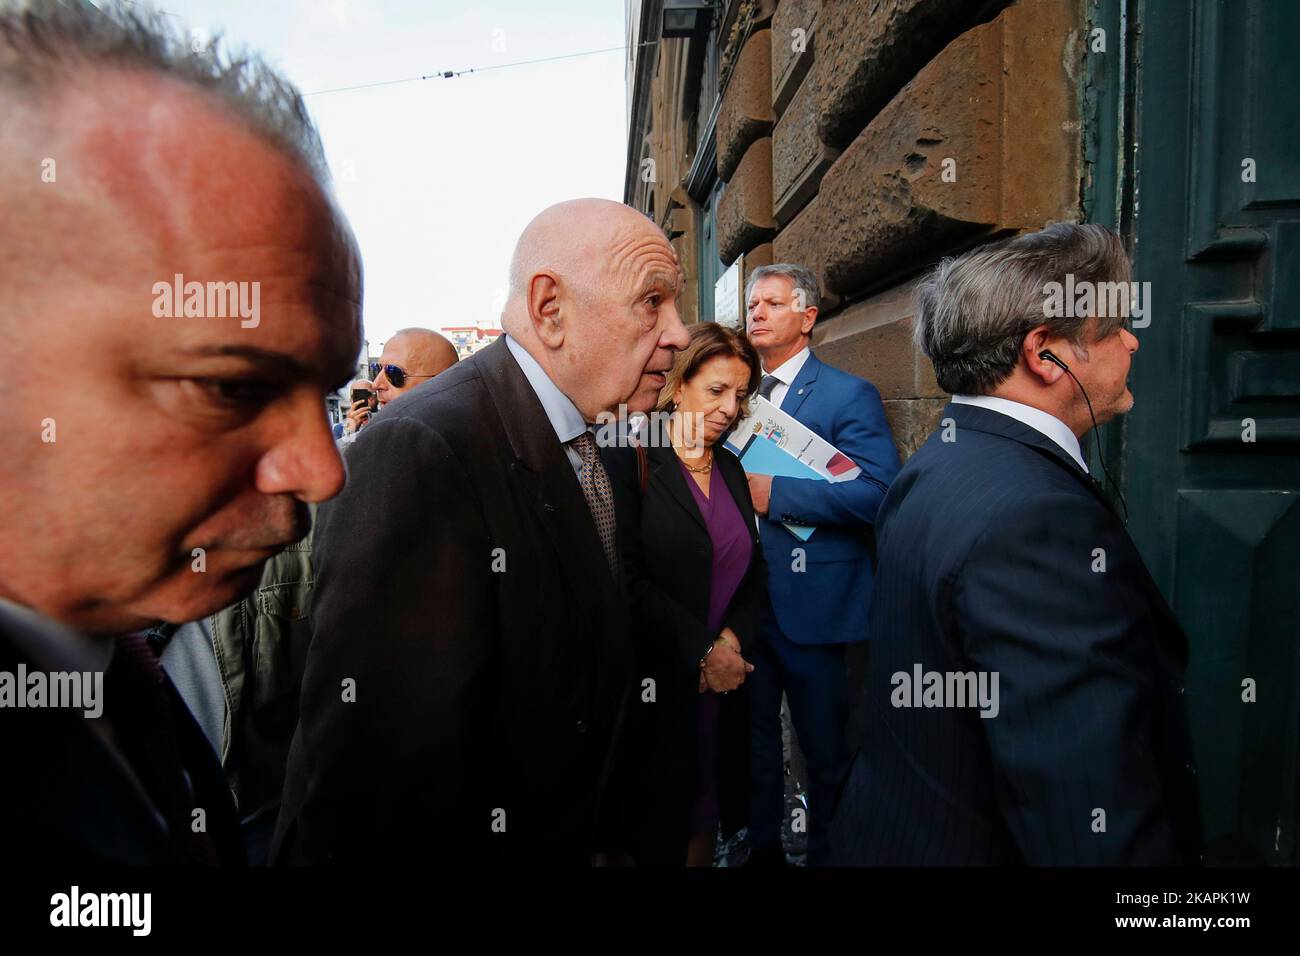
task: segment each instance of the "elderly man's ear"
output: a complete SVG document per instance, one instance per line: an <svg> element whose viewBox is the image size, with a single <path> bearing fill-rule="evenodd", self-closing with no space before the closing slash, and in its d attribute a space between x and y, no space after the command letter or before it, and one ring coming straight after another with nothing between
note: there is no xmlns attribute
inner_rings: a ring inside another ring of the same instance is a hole
<svg viewBox="0 0 1300 956"><path fill-rule="evenodd" d="M560 287L558 278L548 273L542 272L533 276L529 283L527 303L529 319L533 329L539 340L549 349L558 349L563 345L564 335L560 317Z"/></svg>

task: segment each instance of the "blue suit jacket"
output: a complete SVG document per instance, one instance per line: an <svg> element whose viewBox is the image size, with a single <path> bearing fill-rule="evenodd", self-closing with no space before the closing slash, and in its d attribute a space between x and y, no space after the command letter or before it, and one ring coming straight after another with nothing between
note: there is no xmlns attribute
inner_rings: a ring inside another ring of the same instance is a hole
<svg viewBox="0 0 1300 956"><path fill-rule="evenodd" d="M857 711L861 745L848 774L831 829L837 862L855 865L1160 865L1196 863L1200 845L1199 813L1182 686L1188 643L1121 522L1094 480L1048 437L1013 418L984 408L950 403L942 413L952 426L931 436L900 473L879 513L878 530L880 572L871 618L873 633L871 672ZM956 694L923 705L898 674L913 676L973 674L998 675L997 709L960 706Z"/></svg>
<svg viewBox="0 0 1300 956"><path fill-rule="evenodd" d="M769 571L769 589L775 617L786 637L798 644L843 643L867 639L872 582L871 528L884 495L901 467L878 391L870 382L823 363L812 352L785 394L781 408L851 458L863 471L855 480L840 483L781 477L773 479L768 515L760 520L760 535ZM782 525L783 520L818 528L807 542L801 542Z"/></svg>

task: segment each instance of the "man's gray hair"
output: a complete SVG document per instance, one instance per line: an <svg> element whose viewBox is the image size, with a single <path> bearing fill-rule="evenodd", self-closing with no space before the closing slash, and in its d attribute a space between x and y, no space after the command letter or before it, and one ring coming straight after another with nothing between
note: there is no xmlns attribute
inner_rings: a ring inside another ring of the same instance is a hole
<svg viewBox="0 0 1300 956"><path fill-rule="evenodd" d="M814 272L803 266L786 262L758 267L751 274L744 293L747 302L755 284L759 279L776 276L788 279L792 285L792 294L797 297L802 296L804 311L810 308L818 308L820 304L820 288L818 279Z"/></svg>
<svg viewBox="0 0 1300 956"><path fill-rule="evenodd" d="M167 13L118 0L105 0L98 9L84 0L0 0L0 111L14 108L7 101L58 91L75 73L89 68L154 73L207 92L224 102L252 131L308 169L322 189L328 189L329 175L320 140L297 88L260 58L240 51L226 53L219 36L211 39L185 32Z"/></svg>
<svg viewBox="0 0 1300 956"><path fill-rule="evenodd" d="M933 363L939 387L951 394L987 394L1012 374L1026 334L1038 325L1046 325L1053 335L1064 338L1086 355L1085 334L1089 316L1066 315L1048 318L1045 304L1053 283L1064 283L1071 274L1075 283L1130 283L1132 268L1119 236L1102 226L1055 223L1038 232L983 246L955 258L943 259L918 286L914 342ZM1094 341L1115 332L1126 323L1126 308L1095 316Z"/></svg>

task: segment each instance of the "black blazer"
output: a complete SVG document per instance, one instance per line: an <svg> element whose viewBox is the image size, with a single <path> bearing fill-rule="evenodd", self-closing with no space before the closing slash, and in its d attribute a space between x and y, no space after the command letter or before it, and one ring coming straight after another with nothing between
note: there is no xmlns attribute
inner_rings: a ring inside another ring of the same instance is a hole
<svg viewBox="0 0 1300 956"><path fill-rule="evenodd" d="M1182 684L1188 643L1120 520L1095 481L1050 439L1007 415L967 405L949 403L942 415L954 427L934 433L903 469L884 501L877 524L879 568L871 616L873 643L870 679L858 710L863 744L855 757L833 821L832 843L837 862L858 865L1052 864L1057 865L1190 864L1199 860L1200 822ZM975 707L905 707L907 686L896 674L914 675L917 665L924 672L998 674L998 713L985 719Z"/></svg>
<svg viewBox="0 0 1300 956"><path fill-rule="evenodd" d="M589 863L596 817L631 677L624 588L609 569L573 469L532 388L502 339L393 403L362 432L347 454L349 481L340 496L320 508L314 539L316 576L313 629L272 860L294 863L488 860ZM355 701L344 702L345 687L355 687Z"/></svg>
<svg viewBox="0 0 1300 956"><path fill-rule="evenodd" d="M10 864L40 865L181 866L186 862L154 805L121 753L91 727L94 720L84 717L80 710L0 708L0 750L9 769L0 792L0 818L9 822L1 856ZM165 685L174 717L172 726L179 757L188 774L197 806L204 809L207 829L222 865L243 865L245 859L235 807L218 758L168 679ZM19 662L37 670L0 628L0 671L16 674Z"/></svg>
<svg viewBox="0 0 1300 956"><path fill-rule="evenodd" d="M643 864L683 865L696 786L698 662L719 634L707 630L714 545L672 448L648 447L648 482L635 522L637 534L623 534L623 549L637 630L637 694L631 703L630 728L620 759L620 785L626 788L634 856ZM767 574L746 477L739 460L720 443L714 446L714 476L733 498L750 534L752 551L749 567L729 606L722 626L732 628L744 648L757 638L767 604ZM749 789L748 697L743 686L722 698L720 799L724 832L734 832L747 822ZM655 698L649 701L643 681L654 679ZM716 479L710 493L721 493Z"/></svg>

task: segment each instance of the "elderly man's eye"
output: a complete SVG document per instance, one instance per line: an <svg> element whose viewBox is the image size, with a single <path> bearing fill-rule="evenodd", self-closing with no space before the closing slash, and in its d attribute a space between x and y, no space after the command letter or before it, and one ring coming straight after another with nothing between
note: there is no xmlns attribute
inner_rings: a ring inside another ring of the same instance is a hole
<svg viewBox="0 0 1300 956"><path fill-rule="evenodd" d="M658 309L663 298L657 294L647 297L646 301L647 305L653 310Z"/></svg>

